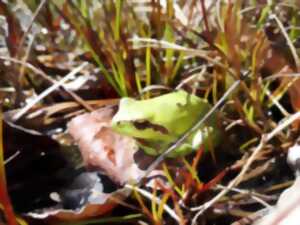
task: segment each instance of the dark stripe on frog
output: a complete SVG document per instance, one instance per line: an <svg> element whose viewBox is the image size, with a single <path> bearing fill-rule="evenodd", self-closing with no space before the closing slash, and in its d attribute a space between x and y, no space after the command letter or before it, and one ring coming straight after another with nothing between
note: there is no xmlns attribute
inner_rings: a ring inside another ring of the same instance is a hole
<svg viewBox="0 0 300 225"><path fill-rule="evenodd" d="M135 128L139 130L152 129L155 131L157 131L163 134L167 134L169 133L168 129L160 125L156 124L154 124L146 120L136 120L138 121L134 121L133 124L135 127Z"/></svg>

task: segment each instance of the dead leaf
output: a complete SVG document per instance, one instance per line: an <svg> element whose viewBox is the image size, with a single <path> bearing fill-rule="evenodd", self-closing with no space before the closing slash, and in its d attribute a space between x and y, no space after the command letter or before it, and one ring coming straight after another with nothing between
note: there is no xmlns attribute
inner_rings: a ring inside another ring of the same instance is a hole
<svg viewBox="0 0 300 225"><path fill-rule="evenodd" d="M111 128L111 120L114 113L114 109L106 107L98 110L91 113L87 113L76 117L68 124L68 130L78 144L85 163L89 167L101 169L113 180L119 184L123 184L130 181L137 181L144 173L144 171L140 170L134 160L134 155L137 151L138 147L134 139L126 136L123 136L115 132Z"/></svg>

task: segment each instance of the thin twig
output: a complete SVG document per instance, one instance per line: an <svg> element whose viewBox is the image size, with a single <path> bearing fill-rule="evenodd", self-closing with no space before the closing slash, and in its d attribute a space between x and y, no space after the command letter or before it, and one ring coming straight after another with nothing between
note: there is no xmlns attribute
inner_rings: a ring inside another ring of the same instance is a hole
<svg viewBox="0 0 300 225"><path fill-rule="evenodd" d="M33 65L27 62L24 62L20 60L14 58L2 56L0 56L0 60L8 61L14 63L19 64L26 67L31 70L38 75L39 75L44 79L53 84L53 85L57 83L57 81L52 79L45 73L44 72ZM61 89L68 94L77 102L82 106L88 111L90 111L90 112L94 110L90 105L86 104L84 100L79 96L75 93L70 90L67 89L63 86L61 86Z"/></svg>
<svg viewBox="0 0 300 225"><path fill-rule="evenodd" d="M266 197L265 196L261 194L251 191L241 189L237 188L232 188L230 191L236 192L241 194L249 196L254 200L261 204L265 207L270 209L274 208L264 200L262 198ZM217 185L217 189L218 188L223 190L228 188L222 185Z"/></svg>
<svg viewBox="0 0 300 225"><path fill-rule="evenodd" d="M300 61L299 57L297 53L297 51L289 37L282 23L276 15L277 14L272 14L271 13L270 18L275 20L279 27L281 31L281 32L285 38L292 54L294 61L296 65L298 71L300 68Z"/></svg>
<svg viewBox="0 0 300 225"><path fill-rule="evenodd" d="M32 27L35 20L47 1L48 0L42 0L37 8L34 13L29 25L23 35L21 39L20 43L18 47L18 52L20 52L20 50L22 47L25 41L26 37L31 30Z"/></svg>
<svg viewBox="0 0 300 225"><path fill-rule="evenodd" d="M23 108L17 113L14 115L12 119L15 121L19 119L30 109L36 104L55 90L59 87L63 85L65 82L71 78L76 74L81 71L84 67L88 65L88 63L86 62L74 69L72 71L59 81L54 84L50 87L48 88L39 95L32 101L30 102Z"/></svg>
<svg viewBox="0 0 300 225"><path fill-rule="evenodd" d="M205 65L200 72L192 75L183 80L176 86L175 90L179 90L180 89L186 84L195 79L199 77L201 77L206 73L207 69L207 68Z"/></svg>
<svg viewBox="0 0 300 225"><path fill-rule="evenodd" d="M147 92L155 90L160 90L171 91L172 89L170 87L162 85L150 85L145 87L140 91L140 93L138 94L142 95L146 93Z"/></svg>
<svg viewBox="0 0 300 225"><path fill-rule="evenodd" d="M21 65L19 77L22 78L24 76L25 72L26 64L25 64L27 61L29 57L30 53L31 50L35 39L35 35L33 35L32 38L31 38L25 53L25 55L22 60L23 64Z"/></svg>
<svg viewBox="0 0 300 225"><path fill-rule="evenodd" d="M258 211L257 211L254 213L235 222L230 225L249 225L256 221L264 216L269 213L269 209L263 209Z"/></svg>
<svg viewBox="0 0 300 225"><path fill-rule="evenodd" d="M279 78L291 77L295 77L300 78L300 73L280 73L282 74L277 74L269 76L263 79L263 80L267 81L272 80Z"/></svg>
<svg viewBox="0 0 300 225"><path fill-rule="evenodd" d="M243 125L243 120L242 119L239 119L235 120L229 124L225 127L225 131L227 131L233 128L234 126L239 125Z"/></svg>
<svg viewBox="0 0 300 225"><path fill-rule="evenodd" d="M13 160L21 153L20 151L16 151L16 152L4 161L4 163L5 165L12 161Z"/></svg>
<svg viewBox="0 0 300 225"><path fill-rule="evenodd" d="M19 70L17 86L16 87L17 92L16 93L17 97L16 97L18 105L19 105L19 102L24 95L22 91L21 84L23 78L26 70L25 62L26 63L28 59L34 42L35 36L34 34L30 39L29 43L26 49L24 57L22 59L23 64L21 66Z"/></svg>
<svg viewBox="0 0 300 225"><path fill-rule="evenodd" d="M266 94L273 103L279 110L284 116L284 117L289 116L290 116L290 113L282 106L278 100L279 99L274 98L272 94L268 88L266 88L265 91Z"/></svg>

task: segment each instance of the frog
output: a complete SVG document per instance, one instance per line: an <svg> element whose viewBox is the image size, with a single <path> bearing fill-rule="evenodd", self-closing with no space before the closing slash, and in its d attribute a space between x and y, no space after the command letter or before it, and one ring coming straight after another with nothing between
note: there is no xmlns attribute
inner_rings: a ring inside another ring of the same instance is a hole
<svg viewBox="0 0 300 225"><path fill-rule="evenodd" d="M189 130L205 115L209 112L212 107L208 101L195 95L182 90L178 90L152 98L139 100L129 97L124 97L120 100L118 109L111 122L111 126L114 131L123 135L132 137L137 140L138 145L146 154L154 156L161 154L172 144L178 140L183 134ZM217 112L213 112L210 116L200 127L200 128L191 134L184 142L168 155L168 157L177 157L187 155L197 150L202 146L207 150L214 147L218 143L220 133L218 127L218 117Z"/></svg>

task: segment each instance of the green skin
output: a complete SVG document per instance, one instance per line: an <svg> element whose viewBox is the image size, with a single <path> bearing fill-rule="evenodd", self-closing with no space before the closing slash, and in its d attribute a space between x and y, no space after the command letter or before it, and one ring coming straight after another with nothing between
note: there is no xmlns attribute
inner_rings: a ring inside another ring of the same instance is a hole
<svg viewBox="0 0 300 225"><path fill-rule="evenodd" d="M160 154L167 149L168 146L173 143L196 123L202 117L211 109L210 104L205 100L184 91L178 91L145 100L137 100L130 98L122 98L119 105L119 109L112 120L112 128L118 133L136 138L140 146L147 154L154 155ZM168 157L174 157L186 155L198 149L203 144L206 149L215 145L218 141L217 117L214 112L210 117L200 128L199 130L195 132L180 146L171 153Z"/></svg>

